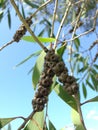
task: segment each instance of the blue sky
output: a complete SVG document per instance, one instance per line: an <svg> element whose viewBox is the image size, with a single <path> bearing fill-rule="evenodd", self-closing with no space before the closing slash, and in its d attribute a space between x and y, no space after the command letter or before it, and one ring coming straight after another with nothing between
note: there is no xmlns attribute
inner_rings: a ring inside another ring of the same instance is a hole
<svg viewBox="0 0 98 130"><path fill-rule="evenodd" d="M27 74L30 69L31 69L35 62L36 58L33 58L23 65L17 68L15 68L16 63L17 64L25 58L40 48L38 45L32 43L28 43L24 41L20 41L19 43L14 43L6 48L1 52L0 53L0 118L10 117L19 116L21 115L27 117L32 110L32 108L31 101L34 95L34 91L32 85L32 74ZM53 123L56 126L57 130L66 126L66 130L73 130L72 128L72 124L70 114L71 110L69 106L64 103L53 91L49 97L49 107L48 111L49 118ZM85 123L86 121L87 130L97 130L98 128L98 103L90 103L85 105L82 107ZM7 22L7 18L4 18L2 22L0 24L0 46L8 42L12 39L13 35L20 25L21 23L18 19L18 18L13 15L12 26L11 30L9 30ZM12 130L17 130L17 129L22 122L21 120L16 120L11 123L12 127ZM88 99L97 95L98 93L94 92L93 92L89 89L88 95ZM94 38L93 36L92 39ZM84 100L83 98L82 101Z"/></svg>

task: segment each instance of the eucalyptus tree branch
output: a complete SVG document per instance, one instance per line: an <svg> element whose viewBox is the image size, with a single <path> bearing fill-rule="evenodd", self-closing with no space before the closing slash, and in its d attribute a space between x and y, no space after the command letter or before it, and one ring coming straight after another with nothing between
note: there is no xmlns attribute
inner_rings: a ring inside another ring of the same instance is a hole
<svg viewBox="0 0 98 130"><path fill-rule="evenodd" d="M93 27L89 30L85 32L80 34L80 35L77 36L68 40L63 41L63 42L67 43L65 42L70 42L76 40L74 39L80 38L80 37L85 35L95 30L96 25L96 21L98 13L98 10L96 10L96 13L94 17L93 18L94 22L93 20Z"/></svg>
<svg viewBox="0 0 98 130"><path fill-rule="evenodd" d="M28 25L24 18L22 17L21 13L20 13L18 8L15 2L13 1L15 0L10 0L12 5L13 5L14 8L18 16L22 22L25 26L28 31L34 39L41 47L46 53L48 50L40 41L35 35Z"/></svg>
<svg viewBox="0 0 98 130"><path fill-rule="evenodd" d="M48 0L43 4L32 14L31 13L30 19L32 19L37 13L37 12L41 11L42 8L46 6L46 5L52 1L53 0Z"/></svg>
<svg viewBox="0 0 98 130"><path fill-rule="evenodd" d="M13 40L3 45L0 49L1 52L3 49L9 45L10 45L15 41Z"/></svg>
<svg viewBox="0 0 98 130"><path fill-rule="evenodd" d="M67 17L71 6L71 2L69 2L68 5L67 10L66 8L65 13L61 21L58 31L56 36L56 40L54 44L54 50L56 48L58 39L60 35L60 33L62 29L64 22Z"/></svg>
<svg viewBox="0 0 98 130"><path fill-rule="evenodd" d="M56 17L57 10L58 4L58 0L56 0L55 3L54 11L53 15L53 19L52 24L50 36L51 38L53 35L54 28L54 24Z"/></svg>
<svg viewBox="0 0 98 130"><path fill-rule="evenodd" d="M74 28L73 29L72 38L73 40L77 27L78 23L80 20L81 15L83 10L83 9L82 7L78 15L77 16ZM73 75L73 70L71 61L72 57L72 49L70 49L69 50L69 59L70 63L69 61L70 65L71 75ZM73 41L71 41L71 46L70 44L71 48L73 47Z"/></svg>
<svg viewBox="0 0 98 130"><path fill-rule="evenodd" d="M23 129L27 123L28 121L32 119L35 113L35 111L31 112L31 114L26 118L24 118L24 122L23 123L18 129L19 130Z"/></svg>
<svg viewBox="0 0 98 130"><path fill-rule="evenodd" d="M87 130L85 125L82 113L80 101L79 96L77 93L75 96L74 94L74 96L76 100L78 113L79 113L81 123L83 126L84 130Z"/></svg>

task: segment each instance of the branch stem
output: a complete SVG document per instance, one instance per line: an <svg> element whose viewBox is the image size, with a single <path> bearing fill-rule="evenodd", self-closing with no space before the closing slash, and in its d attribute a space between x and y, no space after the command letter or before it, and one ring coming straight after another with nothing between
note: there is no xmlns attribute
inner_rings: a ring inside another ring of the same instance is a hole
<svg viewBox="0 0 98 130"><path fill-rule="evenodd" d="M54 50L57 46L57 42L60 35L60 33L62 29L64 22L67 17L71 6L71 2L69 2L68 5L67 10L66 8L65 13L61 21L58 31L56 36L56 40L54 44Z"/></svg>
<svg viewBox="0 0 98 130"><path fill-rule="evenodd" d="M3 45L0 49L1 52L5 47L6 47L14 42L14 40L11 41Z"/></svg>
<svg viewBox="0 0 98 130"><path fill-rule="evenodd" d="M25 26L28 31L34 39L41 47L46 53L48 50L40 41L35 35L26 22L25 19L24 19L19 11L19 10L15 2L13 1L15 0L10 0L12 5L13 5L14 8L18 16L22 22Z"/></svg>
<svg viewBox="0 0 98 130"><path fill-rule="evenodd" d="M74 95L75 98L77 103L77 108L80 118L81 123L83 126L84 130L87 130L85 125L82 113L81 106L78 94Z"/></svg>
<svg viewBox="0 0 98 130"><path fill-rule="evenodd" d="M32 113L31 111L31 114L26 118L25 119L23 123L18 129L19 130L23 129L28 121L34 116L35 112L34 110Z"/></svg>
<svg viewBox="0 0 98 130"><path fill-rule="evenodd" d="M54 11L53 16L52 25L51 30L50 37L53 37L54 25L54 24L56 17L57 10L58 4L58 0L56 0L55 3Z"/></svg>

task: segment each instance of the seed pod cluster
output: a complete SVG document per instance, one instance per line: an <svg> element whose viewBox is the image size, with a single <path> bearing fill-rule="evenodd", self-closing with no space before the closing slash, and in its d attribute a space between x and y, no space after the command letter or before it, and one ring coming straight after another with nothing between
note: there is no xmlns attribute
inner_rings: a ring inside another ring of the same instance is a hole
<svg viewBox="0 0 98 130"><path fill-rule="evenodd" d="M50 91L50 87L52 84L52 80L54 75L56 75L57 76L59 81L63 84L64 88L68 93L72 95L77 93L78 91L78 83L77 85L76 80L73 76L69 76L68 74L68 70L64 63L64 61L61 61L60 57L58 57L60 56L54 53L56 52L52 49L47 51L44 61L43 71L40 77L40 78L37 91L35 94L33 101L32 99L33 110L36 112L41 111L45 108L44 107L48 100L48 96Z"/></svg>
<svg viewBox="0 0 98 130"><path fill-rule="evenodd" d="M24 25L23 23L16 32L14 36L13 37L14 41L19 42L19 41L21 38L22 36L23 38L23 34L24 36L27 30L25 26ZM26 21L29 26L32 24L32 20L28 18L26 18Z"/></svg>
<svg viewBox="0 0 98 130"><path fill-rule="evenodd" d="M57 54L56 55L54 50L50 50L50 51L45 58L46 58L46 66L50 67L51 69L58 78L58 79L63 85L65 90L71 95L76 94L78 91L78 84L76 82L76 78L75 80L74 76L69 76L68 74L68 70L66 66L65 65L64 61L62 59L62 62L60 58Z"/></svg>
<svg viewBox="0 0 98 130"><path fill-rule="evenodd" d="M41 111L45 108L44 107L48 100L48 96L50 91L50 87L52 84L52 79L54 75L54 73L50 67L48 65L47 67L47 62L49 62L49 58L48 60L49 57L50 59L51 51L48 51L45 57L44 64L44 66L42 74L41 74L39 82L37 91L36 92L33 101L32 99L33 110L36 112Z"/></svg>
<svg viewBox="0 0 98 130"><path fill-rule="evenodd" d="M55 73L58 78L59 82L61 82L63 84L63 88L71 95L73 95L77 93L78 91L78 84L76 82L76 78L75 80L74 76L72 76L68 75L68 70L66 66L65 65L64 61L63 60L61 61L60 59L52 69L54 73Z"/></svg>

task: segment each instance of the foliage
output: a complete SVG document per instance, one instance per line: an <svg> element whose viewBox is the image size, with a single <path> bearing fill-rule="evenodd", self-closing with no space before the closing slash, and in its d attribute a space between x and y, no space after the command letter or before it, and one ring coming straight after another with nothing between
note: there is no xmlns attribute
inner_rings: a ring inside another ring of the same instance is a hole
<svg viewBox="0 0 98 130"><path fill-rule="evenodd" d="M76 95L69 95L67 91L64 91L63 86L63 85L58 82L58 78L55 76L51 87L51 91L55 90L55 92L65 103L71 107L72 111L71 116L72 114L72 119L73 123L76 128L76 130L86 130L84 125L81 121L82 115L80 112L81 110L81 106L87 103L96 102L98 102L98 96L92 98L88 100L83 103L80 103L80 99L82 94L84 95L84 99L86 100L88 95L88 87L93 91L98 92L98 67L97 63L98 53L95 48L97 44L98 43L97 38L91 43L87 45L84 45L87 43L82 43L81 36L84 36L85 39L86 37L85 36L90 35L90 33L93 33L97 37L98 35L96 30L97 26L98 19L97 18L98 13L97 8L97 1L95 0L86 0L85 2L76 0L72 0L71 4L69 0L58 0L58 5L55 0L54 2L50 1L50 3L42 8L40 8L43 3L45 3L44 0L40 1L35 0L35 1L26 0L22 1L23 0L20 1L16 0L17 5L24 18L28 15L34 15L33 20L35 23L33 26L33 31L37 30L38 25L39 26L43 26L39 33L36 37L43 45L49 49L54 45L51 44L55 43L54 44L55 51L60 57L62 61L64 58L65 64L70 71L72 75L75 75L77 82L79 85L79 90L82 86L82 93L81 91ZM33 88L36 89L43 69L44 59L44 58L46 54L43 50L38 50L38 51L32 54L15 66L17 67L28 61L28 60L34 56L38 56L34 66L33 67L32 76L32 80ZM44 116L45 112L43 111L41 112L35 113L35 114L29 122L25 127L24 130L30 130L32 129L36 130L43 129L44 124L45 126L44 119L46 122L46 118ZM11 28L11 19L12 21L11 12L11 4L6 0L1 0L0 3L0 20L1 22L6 13L7 15L9 28ZM7 124L16 119L15 117L13 118L0 118L0 128L2 128ZM29 36L25 36L21 39L23 40L37 44L36 39L33 38L35 37ZM56 130L56 129L53 123L48 119L48 123L46 123L46 129L52 130ZM92 59L91 53L94 52L94 56ZM26 11L26 7L30 7L28 11ZM39 13L37 14L35 10L39 10ZM9 130L11 129L10 124L8 128ZM56 7L54 10L54 6L58 7L56 11ZM59 26L56 28L54 27L57 25ZM58 33L56 33L58 27L59 29L58 28ZM39 16L43 16L40 19ZM85 47L83 46L87 46L86 50ZM48 48L47 46L46 42L47 44L48 42ZM47 115L49 113L46 113L46 117ZM65 16L65 20L63 16ZM46 36L48 37L43 37ZM65 62L68 61L67 63ZM19 118L21 117L16 117Z"/></svg>

